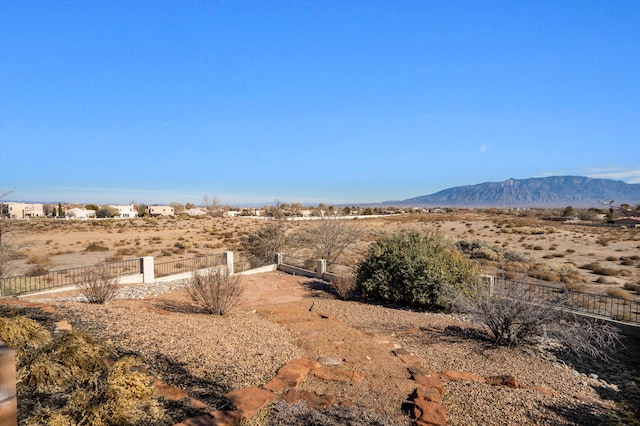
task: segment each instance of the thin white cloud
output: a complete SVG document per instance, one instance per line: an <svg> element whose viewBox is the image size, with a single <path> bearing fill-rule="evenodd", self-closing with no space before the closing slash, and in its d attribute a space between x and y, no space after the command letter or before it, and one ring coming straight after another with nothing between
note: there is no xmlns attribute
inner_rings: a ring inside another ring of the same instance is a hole
<svg viewBox="0 0 640 426"><path fill-rule="evenodd" d="M488 151L488 144L486 143L482 143L479 149L479 150L480 153L484 153Z"/></svg>

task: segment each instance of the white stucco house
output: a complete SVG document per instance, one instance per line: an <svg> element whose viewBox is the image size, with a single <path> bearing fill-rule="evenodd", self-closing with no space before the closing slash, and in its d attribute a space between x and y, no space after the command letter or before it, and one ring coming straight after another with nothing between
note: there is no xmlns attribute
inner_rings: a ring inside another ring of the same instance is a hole
<svg viewBox="0 0 640 426"><path fill-rule="evenodd" d="M114 205L110 206L118 210L120 219L121 218L134 218L138 216L137 212L135 209L133 204L129 204L131 205Z"/></svg>
<svg viewBox="0 0 640 426"><path fill-rule="evenodd" d="M92 210L77 208L73 208L66 211L65 214L66 217L72 219L78 219L85 220L91 218L96 218L96 211Z"/></svg>

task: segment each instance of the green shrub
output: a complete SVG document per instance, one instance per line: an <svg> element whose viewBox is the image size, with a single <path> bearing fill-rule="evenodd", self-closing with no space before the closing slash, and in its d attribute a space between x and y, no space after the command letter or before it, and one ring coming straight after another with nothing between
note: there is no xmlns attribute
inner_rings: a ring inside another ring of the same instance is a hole
<svg viewBox="0 0 640 426"><path fill-rule="evenodd" d="M441 308L448 306L447 295L451 289L466 292L474 288L478 282L479 269L476 263L466 258L460 250L436 230L401 230L391 234L385 234L372 244L367 255L357 269L357 284L361 291L373 300L429 308Z"/></svg>

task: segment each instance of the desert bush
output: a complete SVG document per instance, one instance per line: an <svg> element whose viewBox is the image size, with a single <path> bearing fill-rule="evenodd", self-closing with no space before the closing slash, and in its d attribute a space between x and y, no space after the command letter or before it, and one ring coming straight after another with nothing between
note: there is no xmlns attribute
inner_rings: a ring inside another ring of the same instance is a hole
<svg viewBox="0 0 640 426"><path fill-rule="evenodd" d="M437 230L411 230L403 229L391 234L384 234L370 246L368 253L357 269L357 285L371 299L387 302L430 308L441 308L448 305L446 290L450 287L458 288L461 292L472 291L479 281L479 269L475 262L466 258L460 250Z"/></svg>
<svg viewBox="0 0 640 426"><path fill-rule="evenodd" d="M604 267L600 263L596 262L591 263L583 266L581 268L590 270L594 273L599 275L610 276L616 276L620 275L620 270L612 268Z"/></svg>
<svg viewBox="0 0 640 426"><path fill-rule="evenodd" d="M94 243L91 243L86 247L84 251L87 252L94 252L107 251L110 249L109 248L98 243L92 242Z"/></svg>
<svg viewBox="0 0 640 426"><path fill-rule="evenodd" d="M19 382L28 388L41 392L60 392L70 387L92 378L107 369L104 360L111 352L109 348L96 340L88 334L83 332L64 333L60 338L51 341L46 345L41 346L36 350L25 353L20 357L20 361L17 366L17 374Z"/></svg>
<svg viewBox="0 0 640 426"><path fill-rule="evenodd" d="M578 354L587 354L595 358L606 359L620 341L617 329L609 324L586 321L578 321L576 317L563 311L567 301L566 293L562 292L547 294L532 292L527 284L522 281L507 281L499 280L492 293L487 286L472 295L459 293L452 296L453 304L456 310L469 316L472 321L487 328L490 338L498 345L513 346L535 343L542 338L551 338L557 340L568 349Z"/></svg>
<svg viewBox="0 0 640 426"><path fill-rule="evenodd" d="M76 288L85 298L90 303L96 303L103 304L107 303L116 297L118 290L118 278L114 277L106 266L97 266L92 268L88 268L83 275L82 281L76 284Z"/></svg>
<svg viewBox="0 0 640 426"><path fill-rule="evenodd" d="M629 299L631 298L631 294L629 292L622 288L617 287L615 288L611 288L607 290L606 294L609 296L618 298L623 299Z"/></svg>
<svg viewBox="0 0 640 426"><path fill-rule="evenodd" d="M11 348L19 352L24 350L28 347L37 347L49 343L52 334L37 322L29 318L16 316L18 317L0 317L0 339L4 342Z"/></svg>
<svg viewBox="0 0 640 426"><path fill-rule="evenodd" d="M241 247L246 253L251 263L255 265L261 265L274 262L275 254L282 251L288 244L288 239L286 233L286 224L282 221L270 221L263 226L255 230L248 232L241 240Z"/></svg>
<svg viewBox="0 0 640 426"><path fill-rule="evenodd" d="M331 286L342 300L348 300L352 298L354 294L357 289L356 279L355 275L339 275L331 282Z"/></svg>
<svg viewBox="0 0 640 426"><path fill-rule="evenodd" d="M240 282L241 278L239 275L232 275L227 267L210 267L202 271L194 271L189 284L186 288L192 300L202 306L207 313L219 315L224 315L240 303L243 292Z"/></svg>
<svg viewBox="0 0 640 426"><path fill-rule="evenodd" d="M640 283L625 283L624 285L624 289L635 292L636 294L640 294Z"/></svg>

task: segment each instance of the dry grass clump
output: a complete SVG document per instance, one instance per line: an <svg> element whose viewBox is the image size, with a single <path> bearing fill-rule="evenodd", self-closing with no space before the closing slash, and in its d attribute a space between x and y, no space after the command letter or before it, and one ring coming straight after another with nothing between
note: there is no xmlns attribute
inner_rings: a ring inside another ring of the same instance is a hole
<svg viewBox="0 0 640 426"><path fill-rule="evenodd" d="M0 339L4 342L11 348L19 352L24 350L29 347L38 347L49 343L51 339L51 333L37 322L29 318L19 317L0 317Z"/></svg>
<svg viewBox="0 0 640 426"><path fill-rule="evenodd" d="M600 264L601 263L596 262L592 262L581 267L581 268L590 270L594 273L599 275L610 276L620 276L621 271L617 269L605 267Z"/></svg>
<svg viewBox="0 0 640 426"><path fill-rule="evenodd" d="M631 294L627 291L622 288L616 287L617 288L612 288L607 290L606 294L609 296L624 299L626 300L631 298Z"/></svg>
<svg viewBox="0 0 640 426"><path fill-rule="evenodd" d="M96 252L109 251L109 248L105 246L100 244L101 243L92 242L86 247L84 251L87 252Z"/></svg>
<svg viewBox="0 0 640 426"><path fill-rule="evenodd" d="M164 417L164 411L162 405L153 397L154 389L148 385L149 381L144 374L131 371L133 367L139 366L140 362L131 357L125 357L117 362L97 380L89 382L86 387L76 390L69 398L69 408L76 418L82 413L82 417L86 418L86 424L101 426L133 425L140 424L154 424Z"/></svg>
<svg viewBox="0 0 640 426"><path fill-rule="evenodd" d="M25 352L20 358L18 369L18 378L22 385L40 392L60 392L69 387L92 378L106 369L105 359L111 352L105 345L97 341L87 333L81 332L65 333L59 338L35 350Z"/></svg>
<svg viewBox="0 0 640 426"><path fill-rule="evenodd" d="M69 393L65 405L61 407L54 407L38 406L33 414L24 421L24 425L63 425L82 424L98 426L140 425L157 424L164 418L164 409L157 399L153 397L154 389L148 385L149 379L141 373L131 371L132 367L138 366L139 362L131 357L127 357L117 361L110 369L104 368L102 372L72 389L68 389Z"/></svg>
<svg viewBox="0 0 640 426"><path fill-rule="evenodd" d="M637 294L640 294L640 283L625 283L624 285L624 289L634 292Z"/></svg>

